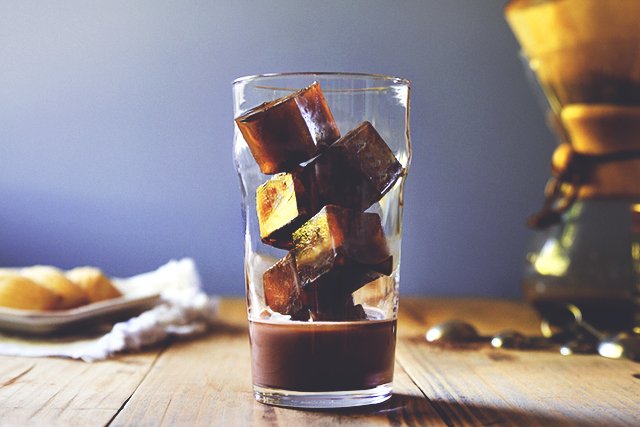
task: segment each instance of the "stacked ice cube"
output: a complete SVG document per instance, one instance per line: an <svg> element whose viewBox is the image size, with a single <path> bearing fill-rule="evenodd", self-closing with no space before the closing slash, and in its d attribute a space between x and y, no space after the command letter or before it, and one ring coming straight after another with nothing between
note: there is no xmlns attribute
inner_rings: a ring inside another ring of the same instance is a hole
<svg viewBox="0 0 640 427"><path fill-rule="evenodd" d="M362 305L354 305L352 293L383 275L391 275L393 261L388 248L379 215L363 211L381 199L405 171L371 123L365 121L342 137L318 83L314 83L290 95L260 105L234 119L261 171L274 176L258 188L256 194L257 213L261 238L264 243L290 252L263 274L265 302L272 310L299 320L319 320L334 321L367 319Z"/></svg>

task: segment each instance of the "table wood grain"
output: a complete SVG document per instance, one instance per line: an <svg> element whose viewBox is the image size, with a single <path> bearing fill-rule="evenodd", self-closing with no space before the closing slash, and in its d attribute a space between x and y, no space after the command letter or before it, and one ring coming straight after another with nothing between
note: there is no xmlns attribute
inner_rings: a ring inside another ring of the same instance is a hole
<svg viewBox="0 0 640 427"><path fill-rule="evenodd" d="M564 357L552 350L538 351L498 350L484 344L443 348L426 342L423 335L430 325L452 318L468 320L483 334L492 334L508 327L530 334L537 334L537 318L531 309L519 302L481 299L405 299L401 300L393 397L384 403L367 407L333 410L294 410L260 404L254 400L251 391L250 356L244 302L240 299L225 299L221 306L221 323L208 335L188 340L176 341L152 348L143 353L122 355L106 361L89 364L65 359L0 357L0 425L75 425L154 426L162 425L281 426L332 426L341 424L358 426L489 425L586 425L627 426L640 425L640 364L623 360L609 360L593 355Z"/></svg>

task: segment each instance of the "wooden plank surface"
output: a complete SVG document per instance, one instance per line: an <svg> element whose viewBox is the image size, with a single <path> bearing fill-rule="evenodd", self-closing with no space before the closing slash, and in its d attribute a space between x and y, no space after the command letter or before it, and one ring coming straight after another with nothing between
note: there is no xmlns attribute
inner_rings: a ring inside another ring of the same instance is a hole
<svg viewBox="0 0 640 427"><path fill-rule="evenodd" d="M515 329L530 335L538 334L536 314L522 303L474 299L454 301L432 299L404 301L405 324L412 325L411 329L401 334L396 354L397 360L448 425L555 425L582 425L625 426L640 425L640 364L625 360L610 360L594 355L561 356L556 350L537 351L494 349L489 344L472 344L464 346L439 346L426 343L424 333L429 326L453 318L469 321L484 335L490 335L505 329ZM418 330L414 325L425 325Z"/></svg>
<svg viewBox="0 0 640 427"><path fill-rule="evenodd" d="M518 302L469 299L401 299L393 398L383 404L352 409L308 411L280 408L256 403L251 392L250 356L244 301L224 300L220 309L223 321L210 335L191 340L173 342L165 351L159 348L141 354L120 356L109 361L91 364L60 359L0 357L0 425L244 425L266 426L287 425L331 426L339 424L364 425L637 425L640 418L640 363L610 360L595 356L561 356L554 351L497 350L480 343L466 346L442 347L427 343L423 336L430 325L453 318L468 320L486 335L511 327L529 334L537 334L537 319L532 310Z"/></svg>
<svg viewBox="0 0 640 427"><path fill-rule="evenodd" d="M398 361L448 424L491 425L582 425L631 426L640 423L640 381L632 376L640 370L633 362L607 360L597 356L579 356L567 357L547 352L497 350L486 348L470 350L466 349L442 349L416 342L401 340L398 350Z"/></svg>
<svg viewBox="0 0 640 427"><path fill-rule="evenodd" d="M160 351L160 349L139 354L123 356L105 362L88 363L72 360L49 358L34 358L0 357L0 425L15 426L46 426L57 425L72 426L107 425L140 384L151 367Z"/></svg>

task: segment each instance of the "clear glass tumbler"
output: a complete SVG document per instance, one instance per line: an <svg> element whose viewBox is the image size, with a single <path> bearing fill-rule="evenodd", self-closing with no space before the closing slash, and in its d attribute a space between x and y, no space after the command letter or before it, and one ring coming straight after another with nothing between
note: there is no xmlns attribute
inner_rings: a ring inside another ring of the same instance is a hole
<svg viewBox="0 0 640 427"><path fill-rule="evenodd" d="M402 225L403 189L410 158L409 119L410 82L401 78L378 75L347 73L285 73L242 77L233 82L234 118L234 158L240 181L245 237L245 271L254 396L260 402L283 406L314 408L346 407L379 403L391 397L394 365ZM304 156L292 155L300 141L312 141ZM329 136L322 142L323 128L331 121Z"/></svg>

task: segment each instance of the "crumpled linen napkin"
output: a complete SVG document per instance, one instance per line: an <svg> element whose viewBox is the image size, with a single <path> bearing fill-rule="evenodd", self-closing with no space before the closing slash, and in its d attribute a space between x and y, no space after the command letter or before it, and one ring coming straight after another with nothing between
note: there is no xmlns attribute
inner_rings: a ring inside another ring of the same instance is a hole
<svg viewBox="0 0 640 427"><path fill-rule="evenodd" d="M203 333L214 323L217 317L219 298L207 295L201 289L201 282L194 261L188 257L177 261L173 260L154 271L125 279L113 279L114 283L124 295L134 297L160 293L162 303L126 321L116 323L111 330L104 335L88 339L81 337L66 337L62 339L26 338L0 335L0 355L41 357L46 356L66 357L90 362L105 359L114 354L125 351L135 351L152 344L160 342L170 336L189 336Z"/></svg>

